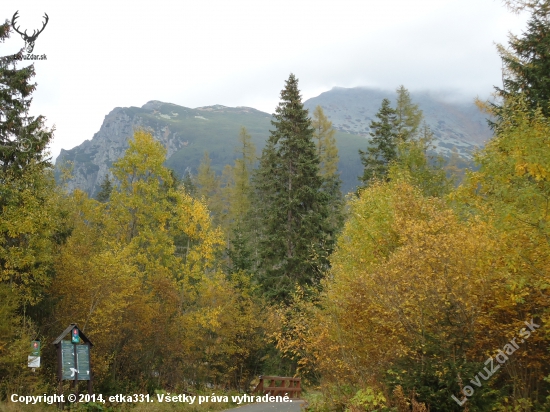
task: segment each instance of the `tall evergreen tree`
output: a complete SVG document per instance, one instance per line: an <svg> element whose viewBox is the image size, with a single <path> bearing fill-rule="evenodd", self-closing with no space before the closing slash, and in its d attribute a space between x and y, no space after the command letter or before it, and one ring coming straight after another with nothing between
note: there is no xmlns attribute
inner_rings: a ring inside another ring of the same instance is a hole
<svg viewBox="0 0 550 412"><path fill-rule="evenodd" d="M359 150L361 161L364 167L364 174L358 178L366 187L373 179L385 179L387 175L389 167L391 161L395 160L397 156L397 115L396 110L391 107L389 99L383 99L380 109L376 115L379 121L372 121L370 127L373 132L370 132L371 138L371 146L365 151Z"/></svg>
<svg viewBox="0 0 550 412"><path fill-rule="evenodd" d="M96 196L96 200L103 203L108 202L110 198L113 188L112 182L109 178L108 174L106 174L103 181L100 186L100 190Z"/></svg>
<svg viewBox="0 0 550 412"><path fill-rule="evenodd" d="M182 184L184 189L187 194L193 197L197 196L196 195L197 189L190 172L186 170L182 179Z"/></svg>
<svg viewBox="0 0 550 412"><path fill-rule="evenodd" d="M415 141L422 140L420 125L423 119L423 114L418 105L413 103L407 89L401 85L397 90L396 109L392 108L388 99L383 100L380 110L376 115L380 121L372 121L370 125L371 131L371 145L366 151L358 150L364 167L364 174L359 178L365 187L374 179L386 180L392 162L399 161L401 148L407 151L406 146L410 144L415 145Z"/></svg>
<svg viewBox="0 0 550 412"><path fill-rule="evenodd" d="M7 280L13 290L25 291L27 303L33 303L41 299L41 287L49 282L51 258L49 254L56 228L53 200L57 195L49 162L47 158L46 146L53 136L53 130L45 129L43 116L34 117L27 115L32 101L31 95L37 86L30 81L35 74L33 65L18 69L16 63L22 55L22 50L15 55L0 57L0 283ZM0 44L10 37L10 24L6 21L0 28Z"/></svg>
<svg viewBox="0 0 550 412"><path fill-rule="evenodd" d="M17 54L9 56L0 56L0 117L0 172L7 173L21 174L24 167L34 162L40 163L44 167L50 166L45 155L46 146L53 137L53 130L45 130L44 125L45 118L41 116L35 117L29 116L28 111L32 101L31 95L36 88L36 84L30 83L35 74L34 64L18 69L16 63L21 59L23 50L20 50ZM0 26L0 44L9 38L11 25L7 21Z"/></svg>
<svg viewBox="0 0 550 412"><path fill-rule="evenodd" d="M260 238L260 264L258 276L265 295L275 301L288 302L296 286L317 286L328 263L328 255L332 249L328 219L328 195L322 191L323 182L319 174L319 160L313 140L313 129L307 112L304 108L298 88L298 81L292 73L286 82L285 88L281 92L281 100L276 110L272 124L275 129L270 132L270 136L261 156L259 168L254 178L258 202L256 206L262 222L262 234Z"/></svg>
<svg viewBox="0 0 550 412"><path fill-rule="evenodd" d="M35 321L46 312L37 306L42 303L53 274L53 261L58 244L64 241L70 233L70 227L64 227L64 212L60 194L57 190L46 152L46 146L53 136L53 130L47 130L44 126L44 116L33 117L28 114L36 84L30 83L35 73L33 65L18 68L19 60L23 54L21 50L13 56L0 56L0 400L15 387L22 391L31 391L39 385L38 377L26 368L22 368L27 358L29 341L36 339L39 333ZM0 25L0 44L9 38L11 25L7 21Z"/></svg>
<svg viewBox="0 0 550 412"><path fill-rule="evenodd" d="M533 112L537 106L541 107L542 113L546 116L550 116L550 4L548 0L532 2L528 5L524 5L532 10L530 19L527 24L527 29L521 37L511 36L509 43L511 50L507 50L499 45L499 51L504 66L503 75L503 88L495 87L498 95L505 99L511 96L516 96L522 93ZM498 119L496 123L490 122L491 127L495 127L505 116L503 112L505 105L492 105Z"/></svg>

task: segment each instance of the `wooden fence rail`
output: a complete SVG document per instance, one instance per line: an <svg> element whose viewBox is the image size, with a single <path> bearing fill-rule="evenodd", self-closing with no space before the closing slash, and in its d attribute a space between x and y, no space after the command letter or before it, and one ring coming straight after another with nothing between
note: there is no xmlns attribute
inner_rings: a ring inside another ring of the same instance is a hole
<svg viewBox="0 0 550 412"><path fill-rule="evenodd" d="M264 395L268 394L272 396L283 396L288 395L289 398L294 399L299 399L301 394L301 378L272 376L259 376L260 381L259 383L253 392L258 392Z"/></svg>

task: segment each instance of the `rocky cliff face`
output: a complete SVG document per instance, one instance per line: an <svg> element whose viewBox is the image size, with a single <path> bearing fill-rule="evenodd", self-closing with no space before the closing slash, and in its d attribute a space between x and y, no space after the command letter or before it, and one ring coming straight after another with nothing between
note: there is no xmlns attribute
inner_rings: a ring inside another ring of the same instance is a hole
<svg viewBox="0 0 550 412"><path fill-rule="evenodd" d="M227 150L227 146L232 147L233 141L226 138L233 137L236 144L241 124L247 127L256 140L264 140L271 115L247 107L231 108L219 105L193 109L159 101L150 101L141 107L115 108L106 116L98 132L89 140L70 150L62 150L56 161L56 174L59 179L61 168L72 165L72 178L66 183L69 191L79 188L92 196L96 195L106 175L112 178L109 170L113 163L123 155L136 128L142 128L150 132L167 149L167 159L172 161L171 167L181 174L187 169L196 168L205 150L210 151L213 158L219 158L231 163L233 150ZM219 139L222 144L218 149L212 142ZM229 154L229 156L220 156L220 153Z"/></svg>
<svg viewBox="0 0 550 412"><path fill-rule="evenodd" d="M68 189L71 191L78 187L93 196L97 188L109 173L109 169L116 160L122 157L128 146L128 141L136 128L144 128L150 131L156 139L162 142L167 151L168 157L177 151L183 144L176 133L171 133L168 126L154 127L148 121L144 121L144 115L156 114L158 108L165 103L157 101L150 101L140 109L134 108L115 108L107 115L98 132L93 136L92 140L87 140L80 145L70 150L62 150L56 162L57 167L71 161L73 165L72 178L68 183Z"/></svg>

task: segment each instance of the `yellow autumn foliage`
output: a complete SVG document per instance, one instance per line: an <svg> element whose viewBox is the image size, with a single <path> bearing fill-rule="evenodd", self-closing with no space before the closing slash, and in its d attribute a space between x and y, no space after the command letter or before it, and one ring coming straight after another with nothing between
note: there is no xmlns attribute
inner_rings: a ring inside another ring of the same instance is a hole
<svg viewBox="0 0 550 412"><path fill-rule="evenodd" d="M292 309L279 311L277 320L283 325L274 333L280 349L288 356L296 358L302 373L320 380L326 394L336 399L346 387L390 389L402 383L421 391L421 399L441 409L456 407L449 395L460 396L460 389L471 382L485 362L514 338L523 345L508 360L502 371L475 390L484 394L468 400L472 408L504 410L511 405L517 408L541 402L540 392L549 373L550 358L546 328L549 320L550 256L549 229L550 181L548 176L550 123L539 112L529 113L520 99L509 99L506 114L495 136L477 156L480 171L469 173L465 183L445 199L426 196L404 175L393 174L390 182L374 184L349 201L348 219L331 258L331 269L324 284L324 292L316 302L296 297ZM528 321L542 326L531 333L528 340L517 336ZM491 405L491 393L510 387L510 395Z"/></svg>
<svg viewBox="0 0 550 412"><path fill-rule="evenodd" d="M315 343L316 363L324 376L339 381L368 381L381 378L380 373L392 365L394 360L404 357L417 357L427 335L436 336L438 340L450 346L460 345L464 336L478 336L491 322L490 314L505 295L499 286L507 278L499 262L499 242L485 222L478 220L463 222L440 199L423 197L418 190L403 181L389 184L377 184L362 192L360 197L350 202L350 217L339 240L337 250L332 258L332 268L323 298L324 310L319 313L321 330L312 333L320 339Z"/></svg>
<svg viewBox="0 0 550 412"><path fill-rule="evenodd" d="M247 329L262 330L256 301L223 276L216 266L216 258L223 244L221 230L213 226L206 205L175 186L167 169L163 166L165 151L148 133L137 131L124 157L114 165L114 172L119 184L106 203L99 203L76 190L71 196L74 227L72 234L56 260L56 277L50 291L58 301L56 317L62 324L77 323L95 345L92 354L98 380L112 383L129 378L139 389L156 382L157 388L166 385L188 385L211 381L241 385L250 378L243 366L262 342L262 333L255 339L245 339Z"/></svg>

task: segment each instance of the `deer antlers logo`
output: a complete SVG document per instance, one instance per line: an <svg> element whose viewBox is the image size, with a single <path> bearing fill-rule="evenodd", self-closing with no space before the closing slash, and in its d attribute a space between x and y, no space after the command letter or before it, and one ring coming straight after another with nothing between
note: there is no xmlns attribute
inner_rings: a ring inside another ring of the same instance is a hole
<svg viewBox="0 0 550 412"><path fill-rule="evenodd" d="M27 33L27 30L24 32L19 31L19 28L15 26L15 22L18 17L18 11L16 11L13 16L11 21L13 29L18 33L19 33L25 42L25 49L27 53L32 53L34 48L34 44L39 34L43 31L47 24L49 20L48 14L44 13L45 21L42 28L38 31L34 30L32 35L30 37Z"/></svg>

